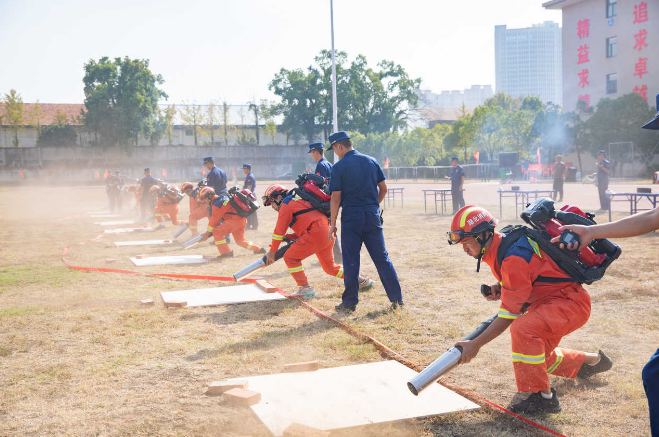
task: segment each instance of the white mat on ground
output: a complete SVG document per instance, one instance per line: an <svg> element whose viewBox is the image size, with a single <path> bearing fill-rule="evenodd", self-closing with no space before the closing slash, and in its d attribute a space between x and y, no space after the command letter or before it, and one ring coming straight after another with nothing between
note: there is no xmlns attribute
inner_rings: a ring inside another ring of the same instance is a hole
<svg viewBox="0 0 659 437"><path fill-rule="evenodd" d="M109 214L109 208L108 210L100 211L87 212L87 214L91 215L98 214Z"/></svg>
<svg viewBox="0 0 659 437"><path fill-rule="evenodd" d="M109 234L117 234L135 232L151 232L155 231L155 229L148 227L144 228L121 228L105 230L104 233Z"/></svg>
<svg viewBox="0 0 659 437"><path fill-rule="evenodd" d="M112 243L116 246L130 246L151 245L164 245L171 244L174 242L171 240L139 240L135 241L121 241Z"/></svg>
<svg viewBox="0 0 659 437"><path fill-rule="evenodd" d="M286 297L278 293L268 293L262 290L254 284L199 289L165 292L160 292L164 302L177 301L186 301L188 307L195 306L211 306L242 303L259 301L280 300L285 300Z"/></svg>
<svg viewBox="0 0 659 437"><path fill-rule="evenodd" d="M122 225L133 224L136 222L132 220L121 220L119 221L115 221L97 222L93 223L99 225L103 226Z"/></svg>
<svg viewBox="0 0 659 437"><path fill-rule="evenodd" d="M118 214L90 214L90 217L93 218L118 218L123 216L119 214Z"/></svg>
<svg viewBox="0 0 659 437"><path fill-rule="evenodd" d="M169 256L149 257L141 259L131 257L130 260L137 266L152 266L159 265L182 264L198 264L210 262L202 257L204 255L181 255L179 256Z"/></svg>
<svg viewBox="0 0 659 437"><path fill-rule="evenodd" d="M316 371L235 378L249 381L248 390L261 393L261 401L251 407L261 420L276 437L282 435L284 429L294 422L324 430L338 429L383 422L445 414L453 412L479 409L478 405L438 384L433 384L418 396L414 396L405 384L418 373L395 361L383 361L373 363L324 369Z"/></svg>

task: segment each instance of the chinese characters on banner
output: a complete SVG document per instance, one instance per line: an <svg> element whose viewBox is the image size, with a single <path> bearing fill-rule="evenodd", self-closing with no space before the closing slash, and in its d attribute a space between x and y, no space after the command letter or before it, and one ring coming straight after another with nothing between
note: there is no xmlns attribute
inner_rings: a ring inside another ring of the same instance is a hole
<svg viewBox="0 0 659 437"><path fill-rule="evenodd" d="M647 2L642 1L633 6L633 24L638 24L648 22L648 15ZM635 44L632 48L640 52L649 47L646 41L647 31L645 28L641 28L634 36ZM633 75L642 80L644 75L648 74L647 64L648 58L640 56L634 66L634 71ZM634 87L633 92L638 94L647 101L647 94L648 88L646 84L642 84Z"/></svg>
<svg viewBox="0 0 659 437"><path fill-rule="evenodd" d="M584 19L577 22L577 35L579 39L589 38L589 33L590 19ZM578 61L577 64L582 64L589 63L589 46L586 44L581 44L577 50ZM579 79L578 86L583 89L588 85L590 85L588 80L589 72L588 68L583 68L578 74ZM586 103L586 107L590 108L590 95L587 93L578 96L578 100L582 100Z"/></svg>

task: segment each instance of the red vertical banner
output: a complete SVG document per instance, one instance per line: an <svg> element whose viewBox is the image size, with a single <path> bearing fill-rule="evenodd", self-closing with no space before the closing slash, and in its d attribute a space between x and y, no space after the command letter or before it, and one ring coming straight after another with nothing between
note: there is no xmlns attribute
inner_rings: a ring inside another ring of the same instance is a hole
<svg viewBox="0 0 659 437"><path fill-rule="evenodd" d="M23 169L20 169L20 177L21 179L25 179L25 173Z"/></svg>
<svg viewBox="0 0 659 437"><path fill-rule="evenodd" d="M540 149L538 146L536 153L538 161L538 164L541 165L541 154Z"/></svg>
<svg viewBox="0 0 659 437"><path fill-rule="evenodd" d="M203 166L202 167L202 173L204 176L208 174L207 173L205 165Z"/></svg>
<svg viewBox="0 0 659 437"><path fill-rule="evenodd" d="M478 166L479 162L479 151L478 151L474 153L473 156L476 160L476 163Z"/></svg>
<svg viewBox="0 0 659 437"><path fill-rule="evenodd" d="M100 175L98 171L96 171L95 174L95 179L100 179Z"/></svg>
<svg viewBox="0 0 659 437"><path fill-rule="evenodd" d="M107 169L106 171L105 169L104 176L103 175L104 179L107 179L109 177L109 173Z"/></svg>
<svg viewBox="0 0 659 437"><path fill-rule="evenodd" d="M389 167L389 158L386 158L384 165L384 169L388 169Z"/></svg>
<svg viewBox="0 0 659 437"><path fill-rule="evenodd" d="M165 169L163 167L162 171L162 175L163 177L167 177L167 173Z"/></svg>

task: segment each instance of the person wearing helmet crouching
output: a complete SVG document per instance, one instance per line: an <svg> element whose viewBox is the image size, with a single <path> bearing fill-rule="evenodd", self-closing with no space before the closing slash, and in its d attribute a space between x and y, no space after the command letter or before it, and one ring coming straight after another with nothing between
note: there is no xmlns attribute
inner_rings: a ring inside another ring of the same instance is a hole
<svg viewBox="0 0 659 437"><path fill-rule="evenodd" d="M491 287L492 293L485 298L490 301L501 301L497 319L478 337L470 341L461 341L455 344L463 348L461 364L466 364L476 356L480 348L498 336L510 327L512 343L512 358L518 392L531 392L527 398L509 406L514 413L555 413L561 410L555 389L551 388L548 375L583 378L609 370L613 362L601 351L597 353L587 353L558 347L561 339L584 325L589 318L591 309L590 298L586 290L566 273L528 237L522 236L516 241L505 241L505 235L495 231L496 219L486 210L477 206L465 206L456 213L447 236L450 245L461 244L465 253L478 259L477 272L480 267L481 260L489 266L498 283Z"/></svg>
<svg viewBox="0 0 659 437"><path fill-rule="evenodd" d="M191 182L184 182L181 186L181 191L185 194L189 196L189 205L190 213L188 223L193 238L199 234L198 229L198 221L205 218L209 218L209 214L207 205L200 202L197 197L201 188L199 187L195 188Z"/></svg>
<svg viewBox="0 0 659 437"><path fill-rule="evenodd" d="M215 191L210 187L202 187L197 197L198 201L205 205L210 205L209 220L207 231L204 235L201 241L204 241L212 235L220 255L218 259L229 257L233 257L233 252L229 247L225 237L231 233L239 246L257 253L265 253L264 249L245 239L245 235L246 218L239 215L230 200L227 194L220 196L216 195ZM255 198L253 194L247 190L242 190L243 194L248 194L253 198Z"/></svg>
<svg viewBox="0 0 659 437"><path fill-rule="evenodd" d="M159 224L158 228L164 228L163 219L169 217L173 225L178 225L179 223L178 217L179 205L178 205L181 199L177 194L178 190L173 190L168 187L162 188L158 185L154 185L149 189L151 196L157 196L157 202L156 207L154 210L154 215Z"/></svg>
<svg viewBox="0 0 659 437"><path fill-rule="evenodd" d="M276 184L267 188L263 197L263 205L272 207L278 214L270 248L266 255L266 266L275 262L275 254L284 238L294 242L284 255L284 260L292 277L298 286L298 290L290 296L313 297L316 293L314 288L309 285L307 277L302 266L302 261L311 255L315 254L323 269L327 274L339 278L344 278L343 266L335 264L333 253L334 242L327 238L330 229L328 217L316 209L309 202L291 194L284 186ZM359 276L359 291L365 291L371 288L374 284L373 280ZM289 226L294 233L285 234Z"/></svg>

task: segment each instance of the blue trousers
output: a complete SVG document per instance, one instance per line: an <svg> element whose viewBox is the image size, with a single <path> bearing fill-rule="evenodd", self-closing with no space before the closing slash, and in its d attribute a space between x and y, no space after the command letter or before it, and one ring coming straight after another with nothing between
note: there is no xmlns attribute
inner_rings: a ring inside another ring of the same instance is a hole
<svg viewBox="0 0 659 437"><path fill-rule="evenodd" d="M659 437L659 348L657 350L643 369L642 374L643 385L645 390L648 401L650 418L651 434L654 437Z"/></svg>
<svg viewBox="0 0 659 437"><path fill-rule="evenodd" d="M343 210L341 218L341 243L343 254L343 261L345 290L342 296L342 300L345 305L355 305L359 302L358 293L358 280L360 268L360 254L363 242L376 267L382 284L390 301L395 302L402 301L402 293L397 274L385 248L383 232L378 209L374 208L368 210L350 211Z"/></svg>

